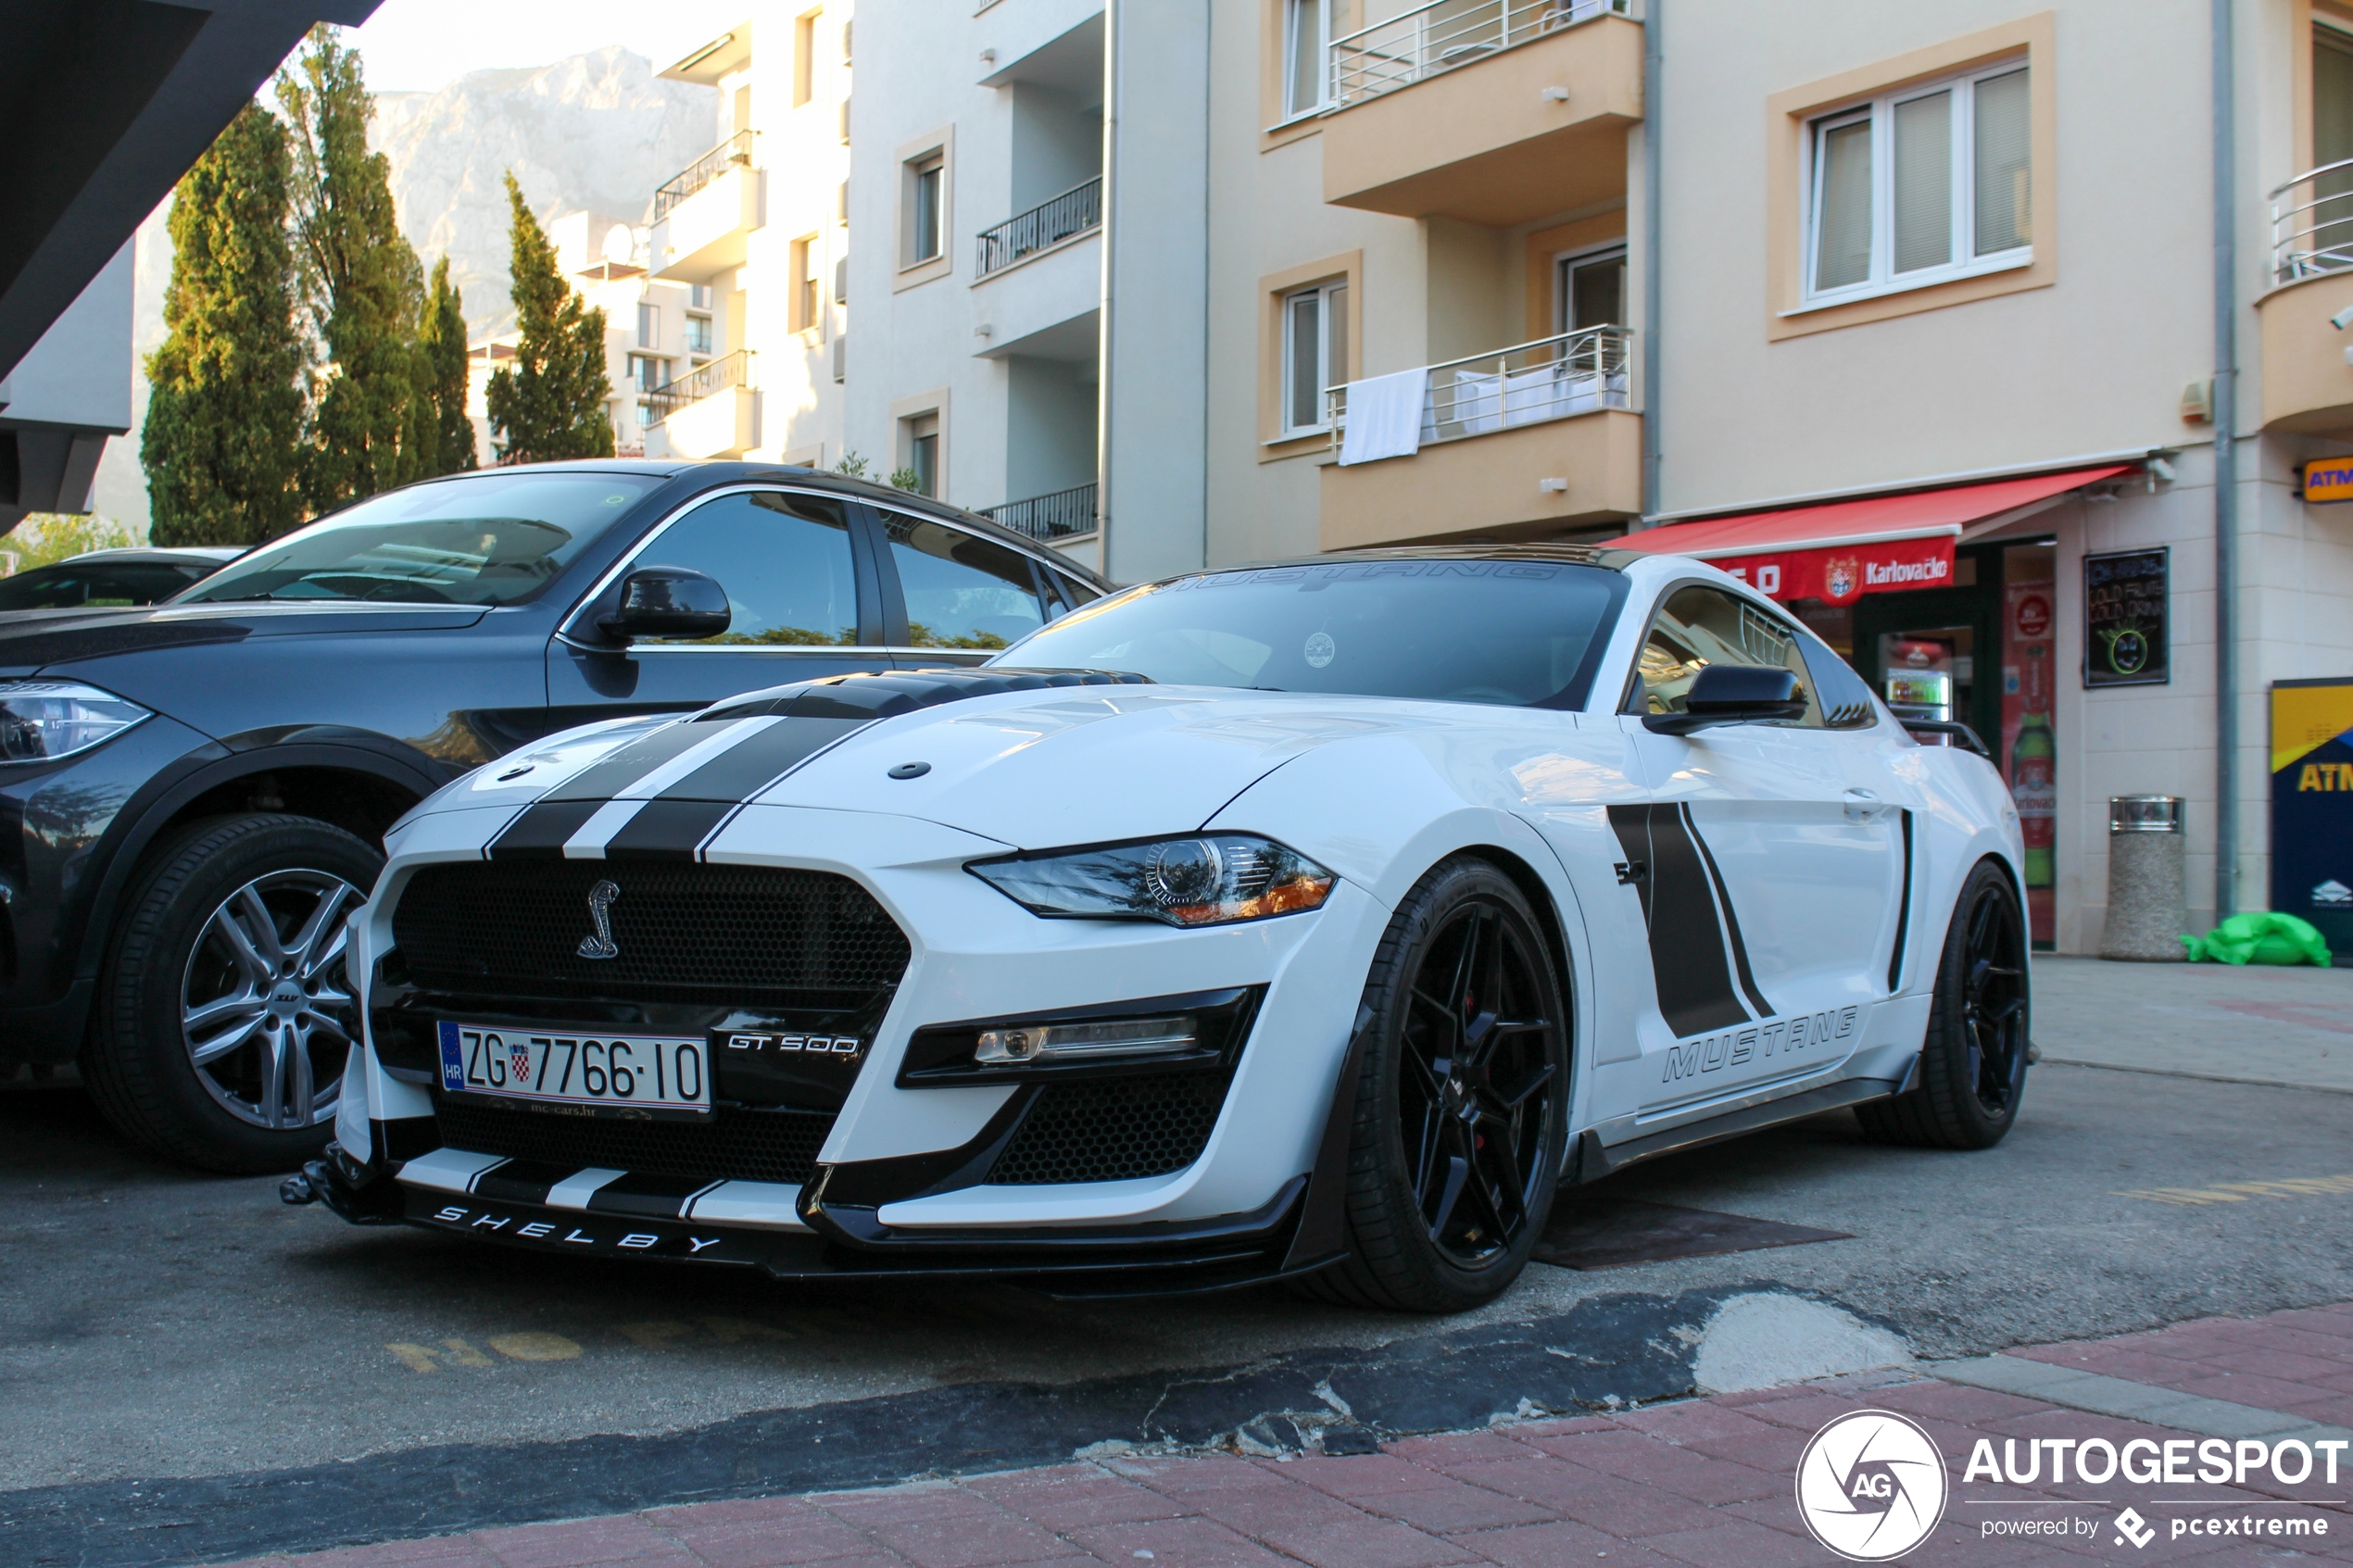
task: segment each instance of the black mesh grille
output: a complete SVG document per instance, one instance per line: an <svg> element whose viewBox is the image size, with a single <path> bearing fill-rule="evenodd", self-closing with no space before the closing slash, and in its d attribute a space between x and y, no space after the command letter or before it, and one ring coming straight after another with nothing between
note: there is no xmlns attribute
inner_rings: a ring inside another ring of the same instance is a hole
<svg viewBox="0 0 2353 1568"><path fill-rule="evenodd" d="M657 1122L564 1116L437 1100L435 1116L445 1144L454 1148L579 1168L600 1167L647 1174L801 1184L812 1174L816 1156L836 1118L832 1111L719 1110L709 1123Z"/></svg>
<svg viewBox="0 0 2353 1568"><path fill-rule="evenodd" d="M708 864L528 860L434 865L418 871L393 912L396 939L417 985L447 993L857 1007L897 984L911 958L908 939L873 897L849 878L812 871ZM588 891L605 879L621 888L609 914L616 958L584 960L578 948L592 930Z"/></svg>
<svg viewBox="0 0 2353 1568"><path fill-rule="evenodd" d="M1218 1117L1228 1082L1221 1073L1196 1073L1161 1074L1050 1085L1041 1093L986 1179L992 1185L1028 1185L1113 1181L1161 1175L1186 1168L1199 1157Z"/></svg>

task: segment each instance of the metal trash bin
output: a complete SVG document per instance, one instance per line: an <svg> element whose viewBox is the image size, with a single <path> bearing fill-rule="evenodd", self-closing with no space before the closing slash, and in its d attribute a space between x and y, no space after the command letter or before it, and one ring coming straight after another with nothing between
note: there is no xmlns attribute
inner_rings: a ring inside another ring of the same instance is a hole
<svg viewBox="0 0 2353 1568"><path fill-rule="evenodd" d="M2181 937L2187 928L2184 863L2183 800L2179 797L2149 795L2111 797L2109 802L2108 888L2106 923L2100 954L2106 960L2178 963L2186 960Z"/></svg>

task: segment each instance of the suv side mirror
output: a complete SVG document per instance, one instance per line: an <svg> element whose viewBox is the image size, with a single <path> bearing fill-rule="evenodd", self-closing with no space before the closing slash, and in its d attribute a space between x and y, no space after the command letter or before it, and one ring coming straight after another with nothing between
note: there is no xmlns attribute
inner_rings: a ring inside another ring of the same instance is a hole
<svg viewBox="0 0 2353 1568"><path fill-rule="evenodd" d="M726 633L733 618L726 593L719 583L705 573L680 567L648 566L631 571L623 581L611 607L596 621L598 631L624 644L635 638L709 638Z"/></svg>
<svg viewBox="0 0 2353 1568"><path fill-rule="evenodd" d="M1805 695L1795 673L1786 669L1718 664L1704 667L1688 691L1685 712L1645 715L1642 724L1654 733L1683 734L1717 725L1803 719L1807 709Z"/></svg>

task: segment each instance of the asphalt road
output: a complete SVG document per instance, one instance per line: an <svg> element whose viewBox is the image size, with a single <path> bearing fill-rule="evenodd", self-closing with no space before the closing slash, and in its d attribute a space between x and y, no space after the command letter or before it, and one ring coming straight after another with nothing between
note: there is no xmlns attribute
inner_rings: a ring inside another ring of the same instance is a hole
<svg viewBox="0 0 2353 1568"><path fill-rule="evenodd" d="M944 1407L928 1394L1258 1365L1306 1347L1365 1348L1555 1319L1606 1298L1617 1312L1672 1314L1690 1293L1787 1287L1893 1331L1924 1359L2353 1298L2353 1193L2216 1193L2214 1184L2353 1174L2352 1098L2334 1093L2050 1063L2034 1070L2021 1126L1996 1150L1965 1155L1879 1148L1842 1112L1643 1168L1591 1189L1853 1233L1854 1239L1590 1273L1535 1265L1508 1297L1475 1318L1436 1321L1314 1307L1273 1291L1174 1302L1066 1303L1016 1289L799 1286L660 1266L549 1260L399 1229L364 1230L275 1201L273 1180L195 1177L143 1160L110 1137L80 1089L16 1084L0 1091L0 1514L10 1492L138 1478L222 1476L457 1446L693 1431L754 1411L821 1411L847 1400L906 1399L910 1420ZM2205 1189L2204 1201L2128 1196L2158 1188Z"/></svg>

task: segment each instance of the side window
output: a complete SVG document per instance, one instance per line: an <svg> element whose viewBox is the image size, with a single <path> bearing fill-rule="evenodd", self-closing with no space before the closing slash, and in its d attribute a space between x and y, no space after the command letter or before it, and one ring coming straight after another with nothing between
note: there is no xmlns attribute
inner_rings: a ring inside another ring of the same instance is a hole
<svg viewBox="0 0 2353 1568"><path fill-rule="evenodd" d="M903 591L911 646L918 647L992 650L1005 647L1044 624L1045 615L1027 560L1015 551L931 520L885 513L883 521L894 564Z"/></svg>
<svg viewBox="0 0 2353 1568"><path fill-rule="evenodd" d="M1674 591L1656 613L1639 658L1638 685L1631 695L1635 713L1682 713L1690 688L1704 667L1719 663L1790 670L1797 675L1807 698L1807 712L1797 727L1823 728L1822 709L1815 695L1816 683L1792 630L1764 610L1718 588L1693 584Z"/></svg>
<svg viewBox="0 0 2353 1568"><path fill-rule="evenodd" d="M1856 730L1872 728L1878 723L1878 709L1868 683L1826 645L1812 637L1799 638L1799 646L1813 677L1813 687L1826 718L1826 727L1835 730Z"/></svg>
<svg viewBox="0 0 2353 1568"><path fill-rule="evenodd" d="M735 494L715 498L681 518L649 545L632 564L682 566L709 574L725 588L733 615L730 630L718 637L676 646L855 646L860 640L855 579L847 518L839 503L817 496L765 492Z"/></svg>

